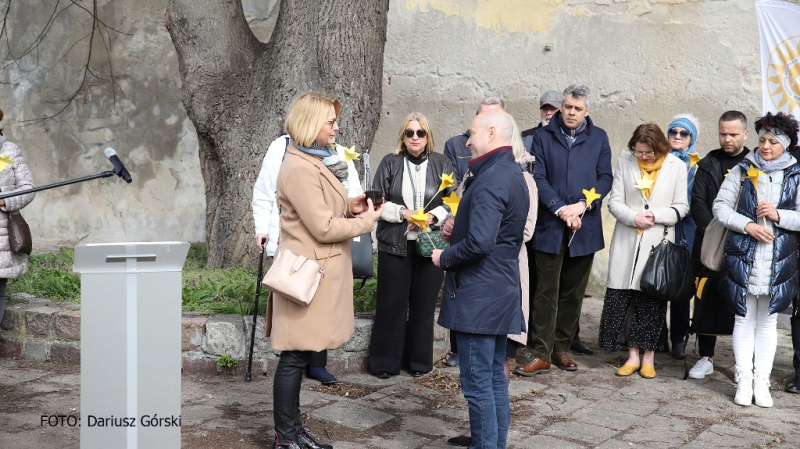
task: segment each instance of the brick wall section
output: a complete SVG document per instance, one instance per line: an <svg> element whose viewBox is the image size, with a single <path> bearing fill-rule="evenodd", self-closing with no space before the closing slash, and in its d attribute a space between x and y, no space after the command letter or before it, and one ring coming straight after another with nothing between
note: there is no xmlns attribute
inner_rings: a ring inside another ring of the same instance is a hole
<svg viewBox="0 0 800 449"><path fill-rule="evenodd" d="M67 303L58 303L36 298L28 298L28 303L8 305L0 327L0 357L13 358L76 365L80 365L80 332L81 316L79 304ZM202 316L192 313L185 313L182 318L181 349L183 373L217 374L216 359L224 353L239 359L237 375L246 373L253 320L251 316L232 315ZM366 371L368 350L373 319L368 315L362 315L355 318L355 330L351 339L340 348L329 351L328 368L334 375ZM255 344L252 369L253 376L274 374L278 361L278 354L272 350L269 338L264 338L264 316L259 316L256 321ZM449 348L448 333L442 328L435 324L434 335L434 357L443 357Z"/></svg>

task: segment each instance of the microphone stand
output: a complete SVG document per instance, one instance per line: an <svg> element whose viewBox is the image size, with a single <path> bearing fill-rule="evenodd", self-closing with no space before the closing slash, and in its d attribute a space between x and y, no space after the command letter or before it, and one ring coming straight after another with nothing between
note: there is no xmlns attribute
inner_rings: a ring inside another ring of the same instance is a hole
<svg viewBox="0 0 800 449"><path fill-rule="evenodd" d="M105 178L113 176L117 173L121 178L121 174L111 170L109 171L104 171L97 174L51 184L30 189L7 193L0 194L0 199L4 199L21 195L50 189L63 186L100 178Z"/></svg>

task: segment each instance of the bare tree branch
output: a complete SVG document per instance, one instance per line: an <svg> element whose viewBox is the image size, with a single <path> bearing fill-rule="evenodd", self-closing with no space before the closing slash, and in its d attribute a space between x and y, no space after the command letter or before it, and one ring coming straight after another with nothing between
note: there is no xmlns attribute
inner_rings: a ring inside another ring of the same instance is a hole
<svg viewBox="0 0 800 449"><path fill-rule="evenodd" d="M13 38L9 33L8 23L12 13L12 0L7 0L2 11L2 26L0 30L0 39L5 39L7 51L0 68L7 70L13 69L28 75L41 67L38 52L58 20L69 20L63 17L70 8L78 9L86 13L89 30L81 37L70 44L64 53L57 58L47 70L48 74L53 75L57 67L68 64L68 56L75 51L85 51L82 64L76 75L80 83L57 101L65 103L57 112L40 118L22 121L21 123L37 123L55 118L61 114L77 99L87 86L88 78L109 82L112 92L111 109L115 110L117 90L111 55L111 32L123 35L130 35L111 26L100 18L98 0L91 0L91 6L86 6L79 0L69 0L65 5L63 0L56 0L46 21L33 40L17 55L13 49ZM96 38L100 39L108 61L108 72L107 76L90 65L97 50L95 43ZM25 8L30 8L30 0L26 0ZM33 64L26 64L27 59L33 59ZM13 81L0 81L3 84L11 84Z"/></svg>

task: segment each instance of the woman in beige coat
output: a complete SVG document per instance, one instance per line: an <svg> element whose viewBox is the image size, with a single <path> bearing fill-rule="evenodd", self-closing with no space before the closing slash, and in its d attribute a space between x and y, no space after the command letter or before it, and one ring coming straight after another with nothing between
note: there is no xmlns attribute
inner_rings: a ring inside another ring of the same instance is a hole
<svg viewBox="0 0 800 449"><path fill-rule="evenodd" d="M28 266L27 254L16 253L11 250L8 235L8 213L18 211L28 205L34 198L35 193L29 193L0 200L0 321L2 321L5 307L5 292L8 279L17 277L27 272ZM7 140L2 128L0 128L0 157L10 159L12 162L0 171L0 192L5 194L34 188L33 180L29 169L17 145ZM3 113L0 109L0 121L3 117Z"/></svg>
<svg viewBox="0 0 800 449"><path fill-rule="evenodd" d="M654 355L666 316L667 304L640 291L640 282L643 270L651 249L662 240L664 230L668 229L667 239L674 242L674 225L689 213L687 197L687 170L684 163L669 153L669 144L663 132L657 125L651 123L638 126L628 144L629 153L620 155L609 199L609 211L617 220L611 242L606 296L601 317L599 345L605 350L616 351L627 345L629 353L628 361L616 372L621 376L628 376L637 371L645 378L655 378ZM640 350L645 351L640 363Z"/></svg>
<svg viewBox="0 0 800 449"><path fill-rule="evenodd" d="M339 101L321 93L309 92L300 95L292 104L285 125L291 140L277 179L277 200L280 211L280 237L278 254L285 249L318 262L326 270L314 298L306 308L274 293L271 340L273 348L281 352L273 387L276 446L292 449L332 447L317 443L300 421L299 394L303 374L310 362L312 352L336 348L348 341L354 332L352 263L349 242L351 238L370 232L382 212L383 206L376 207L363 196L348 199L345 184L348 174L347 165L332 147L338 127Z"/></svg>

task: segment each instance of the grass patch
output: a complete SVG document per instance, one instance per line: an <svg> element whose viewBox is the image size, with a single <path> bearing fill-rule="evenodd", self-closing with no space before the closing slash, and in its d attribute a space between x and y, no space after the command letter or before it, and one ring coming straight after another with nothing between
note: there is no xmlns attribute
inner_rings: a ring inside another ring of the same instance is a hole
<svg viewBox="0 0 800 449"><path fill-rule="evenodd" d="M38 297L50 299L54 301L75 302L80 301L80 278L78 274L73 272L74 251L67 248L60 248L58 252L54 253L35 254L29 257L29 266L28 271L25 275L9 280L8 286L9 292L24 292Z"/></svg>
<svg viewBox="0 0 800 449"><path fill-rule="evenodd" d="M191 244L182 274L182 293L183 311L200 313L205 315L224 314L252 315L255 298L257 274L255 270L240 267L212 270L206 268L207 250L204 244ZM74 250L62 247L58 252L49 254L36 254L29 257L29 273L9 281L9 292L24 292L37 297L60 301L80 302L80 276L73 272ZM369 312L375 310L376 288L377 258L374 259L374 277L368 280L363 289L359 289L361 280L354 281L354 307L356 312ZM259 314L265 314L268 291L263 287L259 299Z"/></svg>

